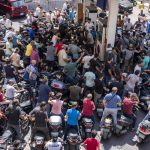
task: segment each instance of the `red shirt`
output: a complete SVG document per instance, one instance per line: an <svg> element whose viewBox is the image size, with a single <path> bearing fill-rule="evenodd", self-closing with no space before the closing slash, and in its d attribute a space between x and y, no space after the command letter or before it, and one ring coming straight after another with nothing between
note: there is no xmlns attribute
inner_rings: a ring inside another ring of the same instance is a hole
<svg viewBox="0 0 150 150"><path fill-rule="evenodd" d="M56 51L57 49L57 55L58 53L62 48L63 46L63 43L59 43L55 45Z"/></svg>
<svg viewBox="0 0 150 150"><path fill-rule="evenodd" d="M3 93L0 93L0 102L3 102L4 98L3 100Z"/></svg>
<svg viewBox="0 0 150 150"><path fill-rule="evenodd" d="M130 115L133 114L133 106L137 103L128 98L125 98L123 101L123 112Z"/></svg>
<svg viewBox="0 0 150 150"><path fill-rule="evenodd" d="M83 106L82 113L84 116L91 117L89 116L93 115L93 110L95 107L94 102L90 100L89 101L86 97L83 101Z"/></svg>
<svg viewBox="0 0 150 150"><path fill-rule="evenodd" d="M93 138L87 138L84 142L84 143L86 146L86 150L97 150L97 146L98 148L100 146L100 142L97 140Z"/></svg>

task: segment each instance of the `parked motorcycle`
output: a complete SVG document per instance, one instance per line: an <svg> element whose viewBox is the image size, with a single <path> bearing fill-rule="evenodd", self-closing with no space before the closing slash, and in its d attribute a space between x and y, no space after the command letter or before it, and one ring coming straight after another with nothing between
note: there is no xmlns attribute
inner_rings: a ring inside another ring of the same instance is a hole
<svg viewBox="0 0 150 150"><path fill-rule="evenodd" d="M114 129L114 133L117 135L121 135L127 133L131 128L133 121L133 120L122 115L121 114L121 118L118 119L118 123Z"/></svg>
<svg viewBox="0 0 150 150"><path fill-rule="evenodd" d="M39 132L37 132L34 137L34 141L33 141L31 146L31 150L44 150L45 142L45 135L43 133Z"/></svg>
<svg viewBox="0 0 150 150"><path fill-rule="evenodd" d="M89 137L91 137L92 127L93 129L94 124L91 118L89 118L83 117L82 120L82 126L80 127L81 129L81 135L83 139L85 139Z"/></svg>
<svg viewBox="0 0 150 150"><path fill-rule="evenodd" d="M146 142L150 140L150 118L148 119L147 119L143 121L139 124L138 131L137 129L136 136L134 138L134 142L139 143Z"/></svg>
<svg viewBox="0 0 150 150"><path fill-rule="evenodd" d="M113 120L111 115L110 115L106 117L104 121L104 123L101 129L101 136L103 139L107 139L111 137L112 136L113 128Z"/></svg>
<svg viewBox="0 0 150 150"><path fill-rule="evenodd" d="M76 130L72 129L71 129L68 134L67 139L67 150L79 150L80 149L79 144L81 143L81 139L79 134L78 134Z"/></svg>
<svg viewBox="0 0 150 150"><path fill-rule="evenodd" d="M6 150L10 144L11 145L12 145L16 138L16 133L14 129L14 128L11 127L11 128L6 129L0 138L0 147L2 150ZM22 120L20 121L21 131L23 134L24 135L26 135L28 133L29 129L29 124L28 120L24 119L26 120Z"/></svg>
<svg viewBox="0 0 150 150"><path fill-rule="evenodd" d="M56 116L50 116L49 121L49 123L50 127L49 125L50 129L50 135L52 138L55 137L61 137L63 132L62 129L62 120L60 116L54 115Z"/></svg>

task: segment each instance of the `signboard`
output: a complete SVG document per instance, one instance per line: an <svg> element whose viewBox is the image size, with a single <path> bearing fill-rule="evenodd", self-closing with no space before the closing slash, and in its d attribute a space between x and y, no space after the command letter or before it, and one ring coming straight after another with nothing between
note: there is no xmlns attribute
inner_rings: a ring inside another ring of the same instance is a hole
<svg viewBox="0 0 150 150"><path fill-rule="evenodd" d="M77 21L80 23L84 22L83 21L83 15L84 17L83 10L83 4L81 3L78 4L77 17Z"/></svg>

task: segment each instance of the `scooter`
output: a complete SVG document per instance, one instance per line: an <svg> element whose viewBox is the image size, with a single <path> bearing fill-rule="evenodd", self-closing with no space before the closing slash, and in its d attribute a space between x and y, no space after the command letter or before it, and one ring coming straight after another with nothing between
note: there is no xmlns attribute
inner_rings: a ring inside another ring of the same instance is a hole
<svg viewBox="0 0 150 150"><path fill-rule="evenodd" d="M133 120L122 115L121 114L121 118L118 119L118 123L114 129L114 133L117 135L121 135L127 133L131 128L131 126L133 122Z"/></svg>
<svg viewBox="0 0 150 150"><path fill-rule="evenodd" d="M85 139L89 137L91 137L92 127L93 129L94 124L91 118L83 117L82 120L82 126L80 126L81 130L79 131L81 131L81 135L83 139Z"/></svg>
<svg viewBox="0 0 150 150"><path fill-rule="evenodd" d="M106 117L104 121L104 123L101 129L101 135L102 139L106 140L107 139L111 137L112 136L113 128L113 120L111 115L110 115Z"/></svg>
<svg viewBox="0 0 150 150"><path fill-rule="evenodd" d="M50 116L49 121L49 125L51 133L50 134L52 138L55 137L61 137L63 132L62 127L62 120L60 116L56 115L52 116Z"/></svg>
<svg viewBox="0 0 150 150"><path fill-rule="evenodd" d="M45 135L43 133L39 132L37 132L34 137L34 141L32 142L31 149L34 150L44 150L45 142Z"/></svg>
<svg viewBox="0 0 150 150"><path fill-rule="evenodd" d="M150 140L150 118L148 119L147 119L143 121L139 124L138 131L137 129L136 135L133 139L133 141L139 144L143 142L146 142Z"/></svg>
<svg viewBox="0 0 150 150"><path fill-rule="evenodd" d="M76 130L72 129L71 129L68 134L67 137L67 150L79 150L80 148L79 144L81 143L81 138L79 134L78 134Z"/></svg>

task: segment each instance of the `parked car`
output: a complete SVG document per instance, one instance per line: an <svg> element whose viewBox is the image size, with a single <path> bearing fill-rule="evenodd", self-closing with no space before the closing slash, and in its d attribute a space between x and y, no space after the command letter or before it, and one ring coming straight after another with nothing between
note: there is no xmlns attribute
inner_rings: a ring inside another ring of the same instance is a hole
<svg viewBox="0 0 150 150"><path fill-rule="evenodd" d="M132 3L128 0L119 0L119 13L124 13L125 11L129 13L132 13L133 9L133 3Z"/></svg>
<svg viewBox="0 0 150 150"><path fill-rule="evenodd" d="M23 16L25 16L28 10L26 5L25 4L24 0L0 0L0 12L4 14L9 18Z"/></svg>

